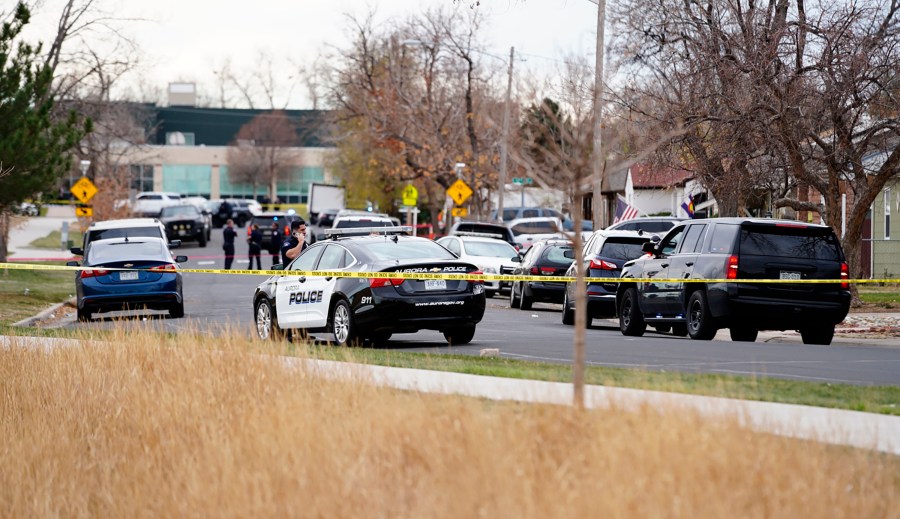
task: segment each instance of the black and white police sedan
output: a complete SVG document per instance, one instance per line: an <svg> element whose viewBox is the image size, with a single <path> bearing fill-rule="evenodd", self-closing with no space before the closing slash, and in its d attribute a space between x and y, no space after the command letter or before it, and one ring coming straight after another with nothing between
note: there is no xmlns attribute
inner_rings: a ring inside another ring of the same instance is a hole
<svg viewBox="0 0 900 519"><path fill-rule="evenodd" d="M394 333L414 333L422 329L439 330L451 345L463 345L471 341L485 310L484 285L482 281L464 280L304 276L294 272L315 271L482 274L475 265L458 259L446 249L431 240L403 235L412 230L407 227L367 229L331 229L326 239L309 247L287 266L282 274L271 277L257 287L252 301L258 337L265 339L304 335L308 332L333 333L335 343L342 345L368 340L376 344L386 342Z"/></svg>

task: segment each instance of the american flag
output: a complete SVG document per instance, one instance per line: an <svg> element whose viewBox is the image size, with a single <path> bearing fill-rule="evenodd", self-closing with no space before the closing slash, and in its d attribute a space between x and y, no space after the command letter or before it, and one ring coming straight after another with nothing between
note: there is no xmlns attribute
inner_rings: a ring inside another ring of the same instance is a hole
<svg viewBox="0 0 900 519"><path fill-rule="evenodd" d="M624 198L617 196L617 207L613 223L617 223L623 221L632 219L637 217L639 213L637 209L626 202Z"/></svg>

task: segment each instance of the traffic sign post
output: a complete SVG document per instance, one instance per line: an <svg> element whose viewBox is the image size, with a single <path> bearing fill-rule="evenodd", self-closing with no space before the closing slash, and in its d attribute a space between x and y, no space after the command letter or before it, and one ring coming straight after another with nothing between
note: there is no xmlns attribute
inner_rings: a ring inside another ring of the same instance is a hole
<svg viewBox="0 0 900 519"><path fill-rule="evenodd" d="M452 208L452 216L457 217L466 217L467 215L467 208L463 207L456 207Z"/></svg>
<svg viewBox="0 0 900 519"><path fill-rule="evenodd" d="M83 204L87 204L98 191L95 185L85 176L83 176L72 186L70 190L75 197Z"/></svg>
<svg viewBox="0 0 900 519"><path fill-rule="evenodd" d="M408 184L404 189L402 195L402 204L405 206L413 206L417 205L418 190L411 184Z"/></svg>
<svg viewBox="0 0 900 519"><path fill-rule="evenodd" d="M77 206L75 209L75 215L78 217L92 217L93 215L92 207L88 206Z"/></svg>
<svg viewBox="0 0 900 519"><path fill-rule="evenodd" d="M447 194L453 199L457 206L462 205L473 193L472 189L461 179L456 179L458 180L447 189Z"/></svg>
<svg viewBox="0 0 900 519"><path fill-rule="evenodd" d="M533 179L529 177L516 177L512 178L512 183L516 185L532 185L533 183Z"/></svg>

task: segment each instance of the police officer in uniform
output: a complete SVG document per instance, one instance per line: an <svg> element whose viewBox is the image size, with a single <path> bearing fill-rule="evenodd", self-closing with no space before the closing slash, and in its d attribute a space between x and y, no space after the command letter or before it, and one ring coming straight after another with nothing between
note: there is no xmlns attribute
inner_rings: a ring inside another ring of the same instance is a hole
<svg viewBox="0 0 900 519"><path fill-rule="evenodd" d="M291 227L290 236L281 244L281 253L282 263L285 267L303 251L307 247L306 238L306 222L301 218L291 222Z"/></svg>
<svg viewBox="0 0 900 519"><path fill-rule="evenodd" d="M237 234L234 228L234 221L229 218L223 231L223 236L224 240L223 249L225 253L225 264L224 269L229 270L233 262L235 251L234 240Z"/></svg>

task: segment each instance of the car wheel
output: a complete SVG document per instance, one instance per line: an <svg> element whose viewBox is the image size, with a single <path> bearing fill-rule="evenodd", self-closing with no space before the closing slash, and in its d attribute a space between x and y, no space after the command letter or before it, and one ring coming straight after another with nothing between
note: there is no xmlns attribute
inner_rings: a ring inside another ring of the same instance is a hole
<svg viewBox="0 0 900 519"><path fill-rule="evenodd" d="M519 306L519 301L516 295L516 288L514 283L511 287L510 292L510 308L518 308Z"/></svg>
<svg viewBox="0 0 900 519"><path fill-rule="evenodd" d="M450 346L455 346L464 345L470 343L474 336L476 327L473 325L464 325L448 330L443 331L443 334Z"/></svg>
<svg viewBox="0 0 900 519"><path fill-rule="evenodd" d="M735 342L755 342L758 335L758 329L750 327L740 326L736 326L729 329L731 340Z"/></svg>
<svg viewBox="0 0 900 519"><path fill-rule="evenodd" d="M211 241L211 226L206 232L206 236L207 242Z"/></svg>
<svg viewBox="0 0 900 519"><path fill-rule="evenodd" d="M280 340L284 333L278 328L277 322L272 305L268 300L263 298L257 302L255 314L256 318L256 329L259 338L263 340Z"/></svg>
<svg viewBox="0 0 900 519"><path fill-rule="evenodd" d="M184 318L184 307L183 303L175 303L170 307L168 311L169 315L173 318Z"/></svg>
<svg viewBox="0 0 900 519"><path fill-rule="evenodd" d="M91 317L92 315L90 311L82 309L78 309L77 312L77 319L78 321L87 322L91 321Z"/></svg>
<svg viewBox="0 0 900 519"><path fill-rule="evenodd" d="M199 245L201 247L206 247L207 245L207 238L206 234L201 232L201 233L198 239Z"/></svg>
<svg viewBox="0 0 900 519"><path fill-rule="evenodd" d="M533 302L533 297L527 295L527 283L523 283L521 286L520 303L520 308L523 310L531 310Z"/></svg>
<svg viewBox="0 0 900 519"><path fill-rule="evenodd" d="M574 325L575 318L575 314L574 309L570 309L569 305L568 296L567 290L564 294L563 306L561 320L563 325Z"/></svg>
<svg viewBox="0 0 900 519"><path fill-rule="evenodd" d="M331 320L332 324L332 331L336 345L343 346L351 345L356 340L355 331L352 314L349 305L346 301L342 300L337 302L334 308Z"/></svg>
<svg viewBox="0 0 900 519"><path fill-rule="evenodd" d="M688 329L686 324L673 324L672 327L672 334L679 337L684 337L688 336Z"/></svg>
<svg viewBox="0 0 900 519"><path fill-rule="evenodd" d="M697 290L691 294L688 303L688 332L692 339L699 340L710 340L715 336L718 331L713 318L710 314L706 294L701 290Z"/></svg>
<svg viewBox="0 0 900 519"><path fill-rule="evenodd" d="M641 336L645 333L647 326L644 320L638 304L636 288L627 288L622 297L621 309L619 317L620 325L620 329L623 335L630 336Z"/></svg>
<svg viewBox="0 0 900 519"><path fill-rule="evenodd" d="M804 344L823 345L830 345L832 342L834 334L834 325L829 325L825 326L812 328L803 328L799 330Z"/></svg>

